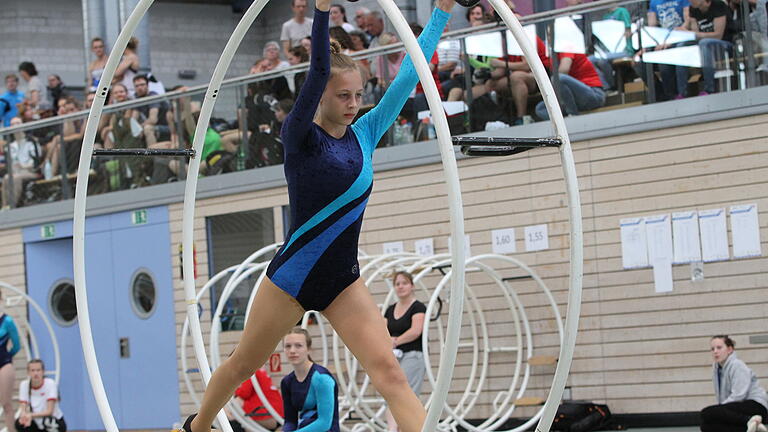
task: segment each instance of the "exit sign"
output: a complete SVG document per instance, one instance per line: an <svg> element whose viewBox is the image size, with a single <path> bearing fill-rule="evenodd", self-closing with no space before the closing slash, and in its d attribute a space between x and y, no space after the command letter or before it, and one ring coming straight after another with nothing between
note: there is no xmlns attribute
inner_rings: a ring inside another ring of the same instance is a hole
<svg viewBox="0 0 768 432"><path fill-rule="evenodd" d="M46 224L48 225L43 225L41 228L41 238L42 238L46 239L55 237L55 225L53 224Z"/></svg>
<svg viewBox="0 0 768 432"><path fill-rule="evenodd" d="M148 220L147 210L145 209L140 209L142 210L137 210L132 212L131 221L133 225L137 225L146 224Z"/></svg>

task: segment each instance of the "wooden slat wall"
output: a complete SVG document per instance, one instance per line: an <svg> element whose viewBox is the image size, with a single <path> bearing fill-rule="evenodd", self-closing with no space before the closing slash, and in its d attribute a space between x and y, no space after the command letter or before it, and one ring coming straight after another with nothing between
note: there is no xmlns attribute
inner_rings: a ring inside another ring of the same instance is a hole
<svg viewBox="0 0 768 432"><path fill-rule="evenodd" d="M24 247L21 229L0 230L0 269L0 280L25 292L26 288L25 282ZM18 328L20 337L25 338L27 334L26 329L22 323L27 320L27 301L22 301L11 307L7 307L7 299L18 295L14 292L3 288L0 304L0 313L5 313L12 316ZM23 349L15 358L13 363L16 373L16 384L27 377L26 368L27 354ZM18 399L18 383L14 387L13 401L15 406ZM38 342L47 343L48 334L37 336L43 339ZM0 418L0 427L5 427L4 419Z"/></svg>
<svg viewBox="0 0 768 432"><path fill-rule="evenodd" d="M766 273L768 261L765 257L705 264L705 281L692 283L688 266L674 266L674 292L655 294L651 269L626 271L621 268L619 218L704 209L756 202L759 206L764 253L768 253L768 193L768 128L755 126L768 123L767 115L730 120L574 143L584 216L585 252L584 299L578 344L569 384L574 398L603 401L618 413L674 412L698 410L713 401L710 378L709 335L726 332L734 336L741 356L768 385L768 355L765 346L749 346L748 335L768 330ZM530 266L546 281L564 315L568 278L568 214L559 158L555 150L541 150L509 158L464 159L460 163L467 232L471 239L473 254L491 252L490 230L512 227L517 229L517 257ZM380 253L384 242L401 241L412 250L415 239L434 237L436 252L447 252L448 214L441 165L434 164L377 173L361 236L361 248L371 254ZM195 232L200 287L208 275L204 217L211 215L271 207L279 214L279 207L288 203L285 187L199 201ZM513 282L531 324L536 355L557 355L558 338L551 310L543 294L531 280ZM488 321L492 346L512 345L516 340L511 315L499 291L485 275L471 273L467 276ZM492 414L491 404L498 392L509 386L515 355L497 352L490 357L489 380L469 418L483 418ZM524 253L523 227L548 223L550 250ZM525 395L545 397L555 367L535 366ZM470 374L471 351L460 352L450 401L458 401ZM171 206L172 252L176 257L181 234L181 204ZM179 331L185 311L178 265L174 266ZM522 276L521 270L496 262L497 269L504 276ZM371 285L376 301L383 301L386 292L383 281ZM193 412L191 400L182 387L182 412ZM224 353L237 341L238 333L226 333ZM529 416L536 408L515 410L515 416ZM431 353L439 351L433 325ZM431 275L426 283L433 288L440 278ZM469 340L468 316L463 342Z"/></svg>

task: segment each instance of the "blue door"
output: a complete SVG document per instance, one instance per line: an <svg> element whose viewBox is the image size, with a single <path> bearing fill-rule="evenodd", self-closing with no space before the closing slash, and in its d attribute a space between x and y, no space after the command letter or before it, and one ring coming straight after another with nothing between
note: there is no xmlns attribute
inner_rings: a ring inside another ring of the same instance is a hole
<svg viewBox="0 0 768 432"><path fill-rule="evenodd" d="M90 312L97 355L108 398L119 427L127 429L166 429L179 419L179 404L171 271L170 239L167 208L149 208L136 226L131 212L88 218L86 225L86 274ZM55 223L55 230L32 227L24 229L28 293L45 309L58 337L62 359L60 387L62 409L72 430L104 430L95 404L83 359L78 327L68 311L67 289L55 289L73 282L71 221ZM45 329L35 312L30 312L30 322L37 335L45 335ZM41 354L46 363L53 365L53 354L50 346L42 341ZM48 232L46 240L40 237L44 232Z"/></svg>

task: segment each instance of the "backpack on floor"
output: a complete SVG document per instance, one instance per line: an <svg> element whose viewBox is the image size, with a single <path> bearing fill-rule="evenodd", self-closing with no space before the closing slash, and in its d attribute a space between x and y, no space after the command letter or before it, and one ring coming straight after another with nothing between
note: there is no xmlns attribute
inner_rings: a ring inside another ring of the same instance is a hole
<svg viewBox="0 0 768 432"><path fill-rule="evenodd" d="M551 430L555 431L574 432L586 432L599 430L609 424L611 415L610 411L607 405L602 405L589 402L565 402L560 405L556 414Z"/></svg>

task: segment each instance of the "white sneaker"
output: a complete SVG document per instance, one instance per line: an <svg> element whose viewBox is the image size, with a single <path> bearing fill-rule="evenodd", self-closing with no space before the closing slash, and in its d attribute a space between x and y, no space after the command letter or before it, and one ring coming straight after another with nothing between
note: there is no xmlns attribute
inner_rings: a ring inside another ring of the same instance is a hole
<svg viewBox="0 0 768 432"><path fill-rule="evenodd" d="M762 423L762 417L758 415L753 415L749 420L747 426L747 432L767 432L768 430Z"/></svg>

